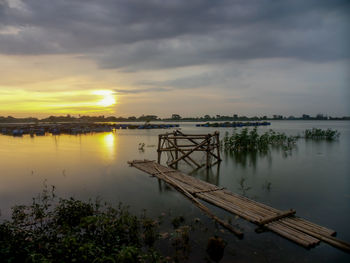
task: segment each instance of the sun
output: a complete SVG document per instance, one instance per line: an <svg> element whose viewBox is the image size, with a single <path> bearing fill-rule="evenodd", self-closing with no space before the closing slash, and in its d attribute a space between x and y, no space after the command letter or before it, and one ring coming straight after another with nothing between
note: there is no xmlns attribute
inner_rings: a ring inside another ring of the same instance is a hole
<svg viewBox="0 0 350 263"><path fill-rule="evenodd" d="M115 94L114 96L113 91L107 90L97 90L92 93L95 95L103 96L103 98L101 100L97 101L97 105L103 107L108 107L113 105L116 104Z"/></svg>

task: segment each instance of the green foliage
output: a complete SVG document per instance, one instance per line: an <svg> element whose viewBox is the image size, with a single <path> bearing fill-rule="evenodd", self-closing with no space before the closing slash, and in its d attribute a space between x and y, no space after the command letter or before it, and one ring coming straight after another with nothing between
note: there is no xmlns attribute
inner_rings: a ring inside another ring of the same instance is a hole
<svg viewBox="0 0 350 263"><path fill-rule="evenodd" d="M231 136L226 132L225 136L222 141L222 144L225 151L242 152L263 151L267 151L269 148L269 146L280 146L285 150L289 150L293 148L298 137L292 136L288 136L284 133L280 133L270 130L261 135L259 135L257 131L257 126L248 132L248 128L242 129L240 133L235 130Z"/></svg>
<svg viewBox="0 0 350 263"><path fill-rule="evenodd" d="M155 221L144 216L139 218L129 213L128 208L121 205L115 208L106 204L102 205L98 202L85 202L71 198L58 200L54 194L54 186L50 192L45 184L44 192L33 199L32 204L27 206L21 205L13 207L11 219L0 224L0 257L2 262L164 262L163 258L153 247L159 236L158 228L159 224Z"/></svg>
<svg viewBox="0 0 350 263"><path fill-rule="evenodd" d="M340 133L336 130L329 129L325 130L320 129L316 128L311 128L313 129L309 129L305 130L304 135L306 139L315 139L319 140L320 139L333 140L337 139L340 135Z"/></svg>

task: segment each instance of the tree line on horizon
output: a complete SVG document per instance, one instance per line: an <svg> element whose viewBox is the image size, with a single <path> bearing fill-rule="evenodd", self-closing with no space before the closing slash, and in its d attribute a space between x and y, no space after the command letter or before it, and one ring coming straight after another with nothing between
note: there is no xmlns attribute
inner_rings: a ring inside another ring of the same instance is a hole
<svg viewBox="0 0 350 263"><path fill-rule="evenodd" d="M211 115L205 115L201 117L182 117L178 114L172 114L172 116L168 118L161 118L156 115L143 115L138 117L134 116L127 117L105 116L104 115L98 116L81 116L75 117L68 114L65 116L51 116L46 118L38 119L40 118L30 117L18 118L10 116L6 117L0 115L0 123L23 123L54 122L132 122L141 121L145 122L156 121L248 121L271 120L350 120L350 116L338 117L330 117L322 114L318 114L313 117L309 115L304 114L300 117L296 117L292 116L286 117L282 115L273 115L273 117L262 116L262 117L255 116L251 117L243 116L239 116L235 113L233 116L217 115L209 116Z"/></svg>

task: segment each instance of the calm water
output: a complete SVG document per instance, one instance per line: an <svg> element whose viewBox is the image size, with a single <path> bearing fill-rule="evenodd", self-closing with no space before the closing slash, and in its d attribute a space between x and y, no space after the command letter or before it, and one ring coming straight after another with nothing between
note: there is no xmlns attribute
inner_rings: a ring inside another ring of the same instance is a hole
<svg viewBox="0 0 350 263"><path fill-rule="evenodd" d="M182 214L189 218L199 217L203 221L214 231L211 221L179 193L159 184L155 179L133 168L128 167L127 161L137 159L156 159L156 147L160 130L118 130L114 133L74 136L67 135L34 137L25 136L20 138L0 135L0 206L3 219L10 216L10 207L16 204L30 202L31 198L41 191L44 180L50 185L55 185L60 196L72 196L83 199L98 197L112 203L122 202L129 205L132 211L139 213L146 207L149 215L155 216L170 209L174 215ZM223 155L223 163L208 170L203 169L191 174L196 177L208 181L272 206L283 210L293 208L297 210L297 215L336 230L340 239L350 240L350 122L332 121L274 121L270 127L260 127L260 131L271 129L295 135L308 128L332 128L342 132L339 140L334 142L298 140L297 148L287 155L276 148L267 154L233 156ZM243 240L237 240L232 234L218 232L228 243L223 262L230 262L234 260L240 262L254 261L261 262L349 262L349 255L323 243L309 251L272 233L255 234L255 226L238 218L237 222L244 230L245 236ZM181 128L184 133L204 133L213 132L216 128L196 128L193 123L182 123ZM206 238L195 237L193 256L201 259L200 255L205 252ZM229 217L227 213L212 207L222 218ZM232 128L218 128L222 136L227 131L231 132ZM190 173L192 168L182 165L181 170ZM145 143L144 152L138 150L139 143Z"/></svg>

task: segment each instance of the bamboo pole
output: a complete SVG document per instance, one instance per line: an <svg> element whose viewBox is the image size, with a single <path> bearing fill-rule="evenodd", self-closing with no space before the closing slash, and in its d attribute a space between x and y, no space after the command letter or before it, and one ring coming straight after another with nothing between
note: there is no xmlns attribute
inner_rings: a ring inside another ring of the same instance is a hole
<svg viewBox="0 0 350 263"><path fill-rule="evenodd" d="M176 139L174 138L179 139L205 139L207 135L205 135L201 134L203 135L198 135L192 136L194 135L186 136L168 136L169 139Z"/></svg>
<svg viewBox="0 0 350 263"><path fill-rule="evenodd" d="M306 225L308 225L314 228L320 229L322 231L328 232L328 234L332 236L336 234L336 231L327 228L316 224L309 221L305 219L297 217L294 217L293 219L302 223Z"/></svg>
<svg viewBox="0 0 350 263"><path fill-rule="evenodd" d="M220 155L220 143L219 134L216 130L215 134L217 147L216 146L217 152L217 156L218 162L221 162L222 161Z"/></svg>
<svg viewBox="0 0 350 263"><path fill-rule="evenodd" d="M217 218L208 208L197 200L201 199L225 210L238 215L254 223L263 223L266 228L303 246L310 247L318 244L320 240L345 251L350 253L350 244L331 236L335 231L318 225L301 218L293 216L280 218L282 216L291 216L295 211L283 212L273 208L244 197L219 188L219 187L186 175L167 167L162 166L153 161L140 161L128 162L132 165L145 172L153 175L171 185L182 193L199 207L203 211L226 228L231 226Z"/></svg>
<svg viewBox="0 0 350 263"><path fill-rule="evenodd" d="M243 237L243 233L241 231L234 228L229 224L220 219L216 216L205 206L201 203L192 195L175 181L167 176L167 175L163 173L156 167L154 168L163 175L163 180L167 182L171 185L177 188L199 208L204 212L210 217L216 221L221 225L233 233L238 237L241 238Z"/></svg>
<svg viewBox="0 0 350 263"><path fill-rule="evenodd" d="M302 232L295 228L289 225L284 224L284 222L283 220L279 220L279 221L272 222L275 223L280 226L282 230L286 232L291 233L299 238L304 240L310 243L310 245L315 245L321 242L320 241L320 240L313 237L303 232Z"/></svg>
<svg viewBox="0 0 350 263"><path fill-rule="evenodd" d="M293 227L301 231L319 239L333 246L343 250L349 253L350 253L350 244L346 242L336 238L332 236L325 236L321 234L314 232L299 226L293 225ZM290 225L290 223L286 222L284 222L285 224Z"/></svg>
<svg viewBox="0 0 350 263"><path fill-rule="evenodd" d="M310 243L295 236L289 233L284 231L280 226L276 225L269 225L268 228L269 229L278 234L295 242L296 243L305 247L308 248L310 247Z"/></svg>
<svg viewBox="0 0 350 263"><path fill-rule="evenodd" d="M293 215L297 212L296 211L292 209L287 211L286 211L273 216L271 216L264 218L256 223L259 223L257 224L263 225L276 220Z"/></svg>
<svg viewBox="0 0 350 263"><path fill-rule="evenodd" d="M186 158L188 156L196 149L200 147L206 143L206 141L204 141L198 145L190 151L186 153L177 159L170 163L170 165L171 165L177 162L182 159Z"/></svg>
<svg viewBox="0 0 350 263"><path fill-rule="evenodd" d="M177 148L179 152L180 151L183 155L179 158L177 158L170 163L169 166L174 165L172 164L176 163L182 159L185 161L186 161L185 159L186 157L194 163L198 168L201 167L199 164L190 157L188 155L192 152L193 152L193 150L188 152L189 153L185 153L182 149L179 149L172 141L168 140L169 143L173 145L173 147ZM185 156L186 154L187 156Z"/></svg>
<svg viewBox="0 0 350 263"><path fill-rule="evenodd" d="M209 154L210 150L209 149L211 137L210 135L210 133L206 139L207 144L206 155L206 168L209 168L210 166L210 158Z"/></svg>
<svg viewBox="0 0 350 263"><path fill-rule="evenodd" d="M326 235L330 235L330 236L334 234L334 230L326 231L322 229L305 224L301 221L295 220L297 218L293 217L289 217L291 218L286 218L285 217L284 222L288 222L298 226L300 226L311 231L321 233L319 234Z"/></svg>
<svg viewBox="0 0 350 263"><path fill-rule="evenodd" d="M161 147L161 135L159 135L158 138L158 147L157 151L158 155L158 159L157 160L160 165L161 157L161 149L160 151Z"/></svg>
<svg viewBox="0 0 350 263"><path fill-rule="evenodd" d="M180 149L185 152L189 151L193 152L198 151L202 151L207 152L207 149L197 149L194 151L191 150L193 149ZM169 147L171 148L164 148L160 150L162 151L174 151L178 150L174 147Z"/></svg>
<svg viewBox="0 0 350 263"><path fill-rule="evenodd" d="M316 244L318 240L312 240L307 237L312 237L307 235L304 234L304 233L294 230L296 229L286 227L285 225L279 224L276 221L275 227L279 228L280 232L279 234L283 236L287 235L291 235L295 237L297 239L302 242L306 242L308 245L308 247L310 247Z"/></svg>
<svg viewBox="0 0 350 263"><path fill-rule="evenodd" d="M178 157L178 150L177 139L174 139L174 144L176 149L175 152L175 159L178 159L179 155ZM178 167L178 163L176 163L176 170Z"/></svg>
<svg viewBox="0 0 350 263"><path fill-rule="evenodd" d="M252 214L247 211L241 209L233 204L230 204L224 203L220 200L211 198L211 197L204 194L199 194L198 197L203 200L214 205L219 207L225 210L240 216L251 222L255 222L254 221L259 219L257 216Z"/></svg>
<svg viewBox="0 0 350 263"><path fill-rule="evenodd" d="M191 142L196 144L197 146L198 144L198 142L197 142L192 139L188 137L189 136L185 134L178 130L177 129L177 133L181 134L183 136L187 136L187 138L185 139L187 139ZM221 161L219 153L218 155L216 155L211 151L210 150L210 154L216 158L217 159ZM216 133L217 135L220 134L216 131L214 134ZM196 136L198 135L191 134L191 136ZM203 134L199 135L202 136L203 136ZM213 135L208 134L211 136ZM214 146L213 150L215 148ZM204 147L203 149L205 150Z"/></svg>

